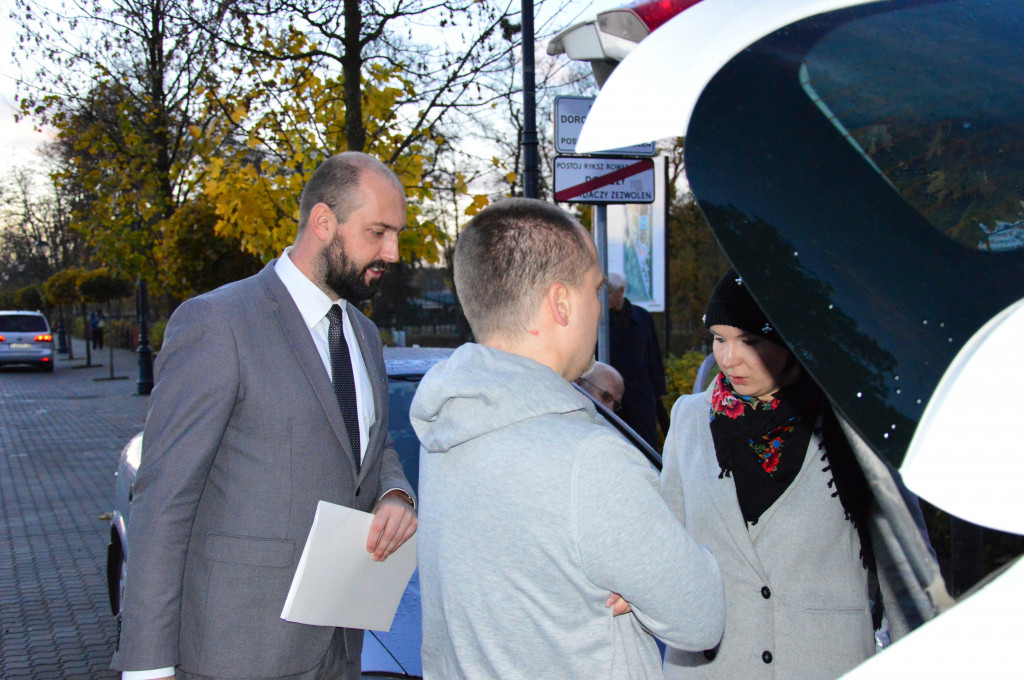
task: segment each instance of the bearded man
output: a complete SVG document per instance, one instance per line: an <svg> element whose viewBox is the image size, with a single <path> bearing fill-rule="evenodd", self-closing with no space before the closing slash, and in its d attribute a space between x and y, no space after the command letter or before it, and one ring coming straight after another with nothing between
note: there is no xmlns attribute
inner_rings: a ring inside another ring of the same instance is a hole
<svg viewBox="0 0 1024 680"><path fill-rule="evenodd" d="M128 680L162 677L193 678L359 678L363 631L289 623L279 617L320 499L376 514L364 549L382 561L416 532L415 502L388 433L388 389L379 331L353 304L372 296L388 264L398 260L398 235L405 223L404 187L392 171L371 156L350 152L329 157L315 172L301 195L298 229L294 244L257 274L183 303L168 321L143 440L141 464L134 487L130 525L131 545L118 650L112 664Z"/></svg>

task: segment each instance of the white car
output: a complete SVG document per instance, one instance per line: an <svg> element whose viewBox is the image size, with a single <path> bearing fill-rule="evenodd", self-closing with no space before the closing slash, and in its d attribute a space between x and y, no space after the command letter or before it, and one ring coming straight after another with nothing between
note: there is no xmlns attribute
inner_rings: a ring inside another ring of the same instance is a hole
<svg viewBox="0 0 1024 680"><path fill-rule="evenodd" d="M53 336L46 317L41 312L25 311L0 311L0 365L26 364L35 366L45 372L53 372L56 355Z"/></svg>
<svg viewBox="0 0 1024 680"><path fill-rule="evenodd" d="M1019 560L955 607L900 501L888 469L898 469L910 490L952 515L992 529L1024 536L1024 510L1016 483L1024 473L1015 417L1002 405L1024 379L1024 239L1024 6L1017 0L932 0L877 2L858 0L702 0L677 13L615 62L579 136L576 151L586 154L664 138L684 137L686 175L702 213L726 254L774 325L832 401L898 540L914 571L908 578L914 594L905 609L918 618L916 631L850 673L849 677L1019 677L1015 648L1024 588L1024 564Z"/></svg>

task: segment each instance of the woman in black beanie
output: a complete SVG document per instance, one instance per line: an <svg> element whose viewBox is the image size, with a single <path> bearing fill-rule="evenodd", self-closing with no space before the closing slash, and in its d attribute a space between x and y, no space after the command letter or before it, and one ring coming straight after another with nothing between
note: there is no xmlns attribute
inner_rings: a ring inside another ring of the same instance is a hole
<svg viewBox="0 0 1024 680"><path fill-rule="evenodd" d="M718 647L697 654L669 648L665 658L665 678L836 678L875 652L868 574L875 569L867 527L871 493L826 397L800 365L732 269L718 283L707 306L704 322L713 335L714 354L721 372L706 393L681 397L675 404L664 449L662 495L697 541L708 546L719 561L725 585L727 613L724 637Z"/></svg>

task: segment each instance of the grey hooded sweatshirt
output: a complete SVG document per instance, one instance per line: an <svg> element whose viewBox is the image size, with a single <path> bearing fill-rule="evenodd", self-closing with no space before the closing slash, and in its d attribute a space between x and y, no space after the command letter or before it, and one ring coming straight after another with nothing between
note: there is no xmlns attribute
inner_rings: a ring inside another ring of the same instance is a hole
<svg viewBox="0 0 1024 680"><path fill-rule="evenodd" d="M498 678L502 680L662 678L661 661L652 633L673 647L691 650L713 649L722 636L725 608L722 582L715 558L691 538L659 496L658 474L639 452L603 423L590 401L553 370L528 358L469 343L437 365L423 378L411 407L412 423L423 445L420 464L418 542L423 622L423 666L425 678ZM632 613L616 617L604 604L613 591L632 603Z"/></svg>

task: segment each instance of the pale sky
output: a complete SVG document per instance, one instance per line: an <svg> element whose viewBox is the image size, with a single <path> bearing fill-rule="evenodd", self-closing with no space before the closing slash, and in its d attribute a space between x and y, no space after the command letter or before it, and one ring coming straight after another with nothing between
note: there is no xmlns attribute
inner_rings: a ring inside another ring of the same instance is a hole
<svg viewBox="0 0 1024 680"><path fill-rule="evenodd" d="M34 131L31 121L14 122L17 69L11 56L15 43L17 24L9 18L13 8L13 0L0 0L0 56L7 65L0 74L0 173L6 173L8 169L18 166L29 166L39 161L34 150L44 139L44 134Z"/></svg>
<svg viewBox="0 0 1024 680"><path fill-rule="evenodd" d="M16 25L9 17L12 0L0 0L0 27L0 52L8 65L0 75L0 174L5 174L10 168L31 166L39 162L34 150L45 140L45 134L34 130L31 121L14 122L15 104L15 79L17 75L10 55L14 45ZM629 0L572 0L573 11L561 13L565 16L564 22L555 19L550 24L561 29L579 20L592 18L597 12L627 4ZM539 16L535 20L539 31L544 18ZM538 125L551 123L538 120Z"/></svg>
<svg viewBox="0 0 1024 680"><path fill-rule="evenodd" d="M43 134L33 131L32 123L27 121L15 123L14 116L16 109L14 98L16 89L14 67L10 56L14 41L14 27L5 10L2 18L3 29L0 33L0 48L8 66L0 75L0 171L6 172L10 167L30 165L36 161L34 151L44 138Z"/></svg>

